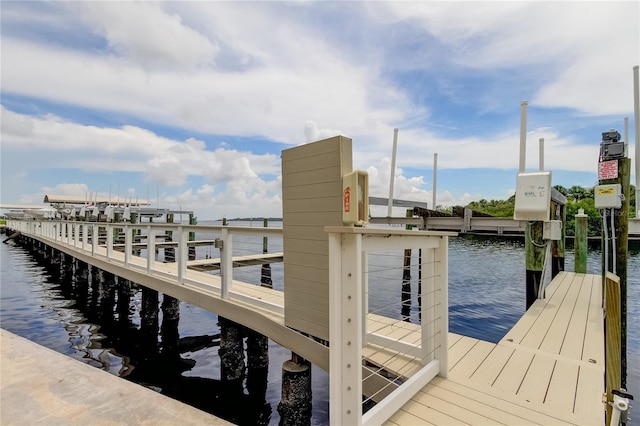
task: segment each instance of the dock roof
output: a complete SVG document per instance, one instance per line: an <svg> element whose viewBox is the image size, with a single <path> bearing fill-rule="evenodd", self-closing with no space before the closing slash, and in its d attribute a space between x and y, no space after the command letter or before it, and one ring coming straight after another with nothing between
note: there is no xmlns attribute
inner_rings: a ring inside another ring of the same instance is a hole
<svg viewBox="0 0 640 426"><path fill-rule="evenodd" d="M148 200L143 200L137 199L134 201L128 198L123 198L118 196L110 197L89 197L89 199L85 196L61 195L45 195L44 200L45 203L60 204L74 204L97 203L124 204L136 206L147 206L151 204Z"/></svg>

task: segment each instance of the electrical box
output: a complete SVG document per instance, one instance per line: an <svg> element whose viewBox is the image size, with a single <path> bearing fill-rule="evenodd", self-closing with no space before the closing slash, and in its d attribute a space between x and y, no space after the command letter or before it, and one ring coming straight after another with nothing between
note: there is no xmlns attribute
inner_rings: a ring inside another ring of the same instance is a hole
<svg viewBox="0 0 640 426"><path fill-rule="evenodd" d="M368 176L367 172L357 170L348 174L343 177L343 198L342 202L343 224L352 224L362 226L368 223L369 202L368 187Z"/></svg>
<svg viewBox="0 0 640 426"><path fill-rule="evenodd" d="M551 188L551 171L534 172L519 173L517 177L514 212L514 220L539 221L548 221L550 214Z"/></svg>
<svg viewBox="0 0 640 426"><path fill-rule="evenodd" d="M622 202L622 193L621 184L609 184L607 185L597 185L594 190L594 204L596 208L621 208Z"/></svg>
<svg viewBox="0 0 640 426"><path fill-rule="evenodd" d="M562 235L562 221L558 220L551 220L543 222L543 239L548 240L552 240L557 241L561 239Z"/></svg>

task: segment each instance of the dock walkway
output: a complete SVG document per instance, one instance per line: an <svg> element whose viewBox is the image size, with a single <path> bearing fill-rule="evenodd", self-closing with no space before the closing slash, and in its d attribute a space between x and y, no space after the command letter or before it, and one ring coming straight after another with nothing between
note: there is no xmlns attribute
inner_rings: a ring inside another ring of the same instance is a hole
<svg viewBox="0 0 640 426"><path fill-rule="evenodd" d="M231 425L231 423L137 384L114 376L109 373L29 341L0 328L1 379L0 406L0 424L5 425L153 425Z"/></svg>
<svg viewBox="0 0 640 426"><path fill-rule="evenodd" d="M526 424L547 424L604 425L604 406L602 399L604 388L604 338L601 281L599 276L561 272L546 289L546 299L538 299L498 344L449 333L449 374L447 378L436 377L386 422L390 425L501 424L521 425Z"/></svg>
<svg viewBox="0 0 640 426"><path fill-rule="evenodd" d="M601 282L598 276L561 272L546 289L546 298L537 300L516 325L496 344L450 333L442 346L432 346L442 352L443 365L448 367L426 384L422 382L414 396L398 384L420 376L424 360L415 354L420 345L424 326L365 312L367 339L361 350L362 357L344 364L348 367L362 363L362 393L378 403L397 390L411 399L389 410L388 425L439 424L557 424L592 425L604 423L604 337ZM77 232L60 235L55 223L42 222L42 228L20 222L23 231L52 248L108 272L213 312L251 328L300 355L328 372L330 365L330 352L327 346L285 325L284 292L235 280L232 274L234 263L242 261L228 250L222 260L206 259L210 266L216 263L226 268L227 274L211 275L188 266L186 232L191 229L183 227L176 255L176 262L164 263L134 255L129 251L114 250L112 238L108 238L105 246L87 240L87 233ZM439 235L396 230L392 239L386 230L366 229L371 247L406 247L404 238L415 238L422 244L430 237L435 245ZM435 321L447 324L446 298L429 311ZM277 231L228 227L223 232L241 235ZM271 255L258 254L241 259L249 263L274 261L260 258ZM432 265L447 265L446 244L437 246L445 257ZM432 271L432 280L447 276L446 268L438 272ZM349 228L354 235L366 230ZM362 406L359 392L355 405ZM435 317L438 306L446 307ZM146 250L154 252L153 241Z"/></svg>

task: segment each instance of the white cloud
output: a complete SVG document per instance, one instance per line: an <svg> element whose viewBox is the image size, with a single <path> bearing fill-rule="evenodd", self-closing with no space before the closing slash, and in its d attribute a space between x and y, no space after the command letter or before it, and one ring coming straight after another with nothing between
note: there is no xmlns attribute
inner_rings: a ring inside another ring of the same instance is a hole
<svg viewBox="0 0 640 426"><path fill-rule="evenodd" d="M61 183L51 187L43 187L42 190L45 194L65 195L78 196L85 196L89 193L89 189L87 185L83 183Z"/></svg>
<svg viewBox="0 0 640 426"><path fill-rule="evenodd" d="M96 33L103 35L111 48L119 55L139 64L145 69L166 68L184 70L211 64L219 48L213 42L184 24L179 15L166 13L162 10L161 3L151 2L80 2L70 4L69 8L77 8L81 16Z"/></svg>
<svg viewBox="0 0 640 426"><path fill-rule="evenodd" d="M371 171L373 193L388 195L389 159L393 127L401 127L397 164L412 173L397 170L396 190L401 196L431 201L430 168L434 151L439 153L439 169L497 168L514 169L518 163L518 103L525 95L534 109L556 108L560 117L551 125L539 119L528 133L528 168L537 168L537 139L543 136L547 143L546 168L588 172L594 170L596 143L575 137L574 117L586 114L628 114L631 110L631 66L639 63L638 2L399 2L340 3L263 2L37 3L10 2L3 6L2 63L2 132L3 182L19 173L12 164L27 164L35 170L57 168L92 172L134 172L164 186L187 184L194 175L201 179L189 190L181 188L163 198L247 209L260 198L275 209L279 198L280 145L256 146L271 141L294 145L342 133L354 139L354 167ZM475 189L461 195L444 187L438 201L476 197ZM486 127L476 132L464 128L470 114L478 121L486 117ZM163 132L182 132L187 140L177 140ZM439 100L461 107L448 112ZM238 144L246 138L255 138L250 148ZM490 112L504 112L495 123ZM39 115L11 111L43 111Z"/></svg>
<svg viewBox="0 0 640 426"><path fill-rule="evenodd" d="M2 139L3 155L6 159L16 155L29 155L36 151L38 156L31 156L30 167L51 168L75 168L94 172L103 171L117 172L128 171L146 173L149 181L165 185L178 185L184 183L188 175L202 176L214 182L223 182L231 180L244 180L256 177L258 173L270 175L279 175L280 167L278 156L271 154L259 155L222 148L212 151L207 149L204 141L191 138L183 142L162 137L148 130L133 126L118 128L87 126L63 120L55 116L35 117L19 114L2 107Z"/></svg>
<svg viewBox="0 0 640 426"><path fill-rule="evenodd" d="M304 132L305 138L305 142L312 142L325 139L330 137L344 134L340 130L336 130L324 128L320 128L315 121L308 120L305 125Z"/></svg>

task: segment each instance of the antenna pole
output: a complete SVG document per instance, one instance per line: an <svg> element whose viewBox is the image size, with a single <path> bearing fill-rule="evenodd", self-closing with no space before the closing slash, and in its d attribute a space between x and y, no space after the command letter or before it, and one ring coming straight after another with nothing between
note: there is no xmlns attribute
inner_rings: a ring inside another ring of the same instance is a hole
<svg viewBox="0 0 640 426"><path fill-rule="evenodd" d="M394 134L392 156L390 175L389 197L388 200L388 217L392 216L393 195L394 189L394 183L396 162L397 144L398 132L398 128L394 128Z"/></svg>

